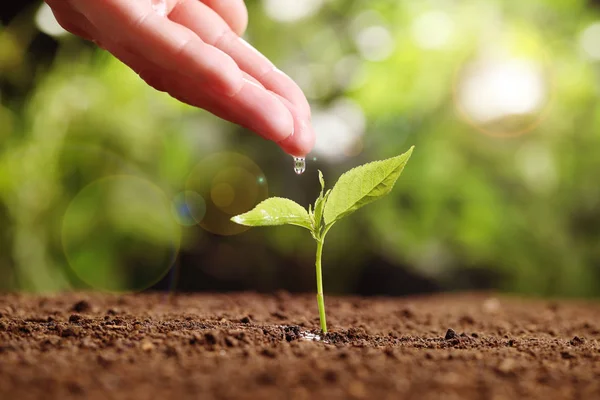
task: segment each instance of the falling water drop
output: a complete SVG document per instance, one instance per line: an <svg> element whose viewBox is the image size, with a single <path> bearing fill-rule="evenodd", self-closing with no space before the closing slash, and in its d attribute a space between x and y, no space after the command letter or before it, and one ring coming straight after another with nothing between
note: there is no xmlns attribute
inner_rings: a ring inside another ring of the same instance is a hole
<svg viewBox="0 0 600 400"><path fill-rule="evenodd" d="M297 175L300 175L305 172L306 166L306 161L304 157L294 157L294 170Z"/></svg>

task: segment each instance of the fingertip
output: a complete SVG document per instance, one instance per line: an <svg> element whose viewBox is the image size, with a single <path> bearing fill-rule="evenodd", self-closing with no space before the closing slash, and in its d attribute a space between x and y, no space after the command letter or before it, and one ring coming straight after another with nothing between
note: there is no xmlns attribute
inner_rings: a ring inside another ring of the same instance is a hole
<svg viewBox="0 0 600 400"><path fill-rule="evenodd" d="M229 0L225 1L221 0L200 0L204 3L218 13L221 17L237 35L242 36L246 30L248 23L248 12L244 0Z"/></svg>
<svg viewBox="0 0 600 400"><path fill-rule="evenodd" d="M315 132L309 122L305 120L297 120L295 122L294 133L278 143L281 148L290 155L298 157L303 157L310 153L314 147L316 140Z"/></svg>
<svg viewBox="0 0 600 400"><path fill-rule="evenodd" d="M250 80L242 79L243 83L243 87L235 97L235 104L237 104L238 111L243 113L248 126L255 132L267 139L275 142L279 142L293 135L295 127L294 116L288 107L283 103L279 97Z"/></svg>
<svg viewBox="0 0 600 400"><path fill-rule="evenodd" d="M316 141L316 135L310 121L301 110L287 99L279 95L275 94L275 95L288 109L294 120L294 127L293 134L280 141L277 142L280 147L289 154L298 157L303 157L313 149Z"/></svg>
<svg viewBox="0 0 600 400"><path fill-rule="evenodd" d="M243 36L246 31L248 24L248 13L244 3L241 0L242 6L239 8L240 10L236 16L230 20L230 27L239 37Z"/></svg>

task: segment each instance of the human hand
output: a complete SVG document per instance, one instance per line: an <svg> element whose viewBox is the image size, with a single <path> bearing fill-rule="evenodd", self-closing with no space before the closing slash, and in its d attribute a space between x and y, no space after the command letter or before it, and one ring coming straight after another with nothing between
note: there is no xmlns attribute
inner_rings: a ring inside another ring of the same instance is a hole
<svg viewBox="0 0 600 400"><path fill-rule="evenodd" d="M240 37L247 25L247 11L243 0L46 0L61 26L72 33L95 42L126 64L151 86L191 105L205 109L220 117L243 126L276 143L286 152L295 156L305 156L314 147L315 135L310 124L310 107L302 91L290 78L274 67L272 63Z"/></svg>

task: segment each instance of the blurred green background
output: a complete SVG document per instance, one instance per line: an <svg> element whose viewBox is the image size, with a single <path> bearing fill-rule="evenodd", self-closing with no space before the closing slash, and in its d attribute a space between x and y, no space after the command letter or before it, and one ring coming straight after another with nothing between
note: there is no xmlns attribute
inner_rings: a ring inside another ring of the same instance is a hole
<svg viewBox="0 0 600 400"><path fill-rule="evenodd" d="M306 174L295 176L291 157L248 131L180 103L146 86L136 75L106 53L60 29L46 7L35 1L4 7L0 41L0 290L49 291L93 288L112 291L153 289L192 290L314 291L314 244L307 231L292 227L246 230L226 222L230 216L247 210L269 195L285 196L307 206L318 195L317 169L321 169L330 188L343 171L365 162L397 155L416 145L416 151L392 194L338 224L328 237L324 258L325 292L394 295L441 290L491 289L548 296L600 296L600 3L589 0L428 0L247 0L250 17L247 39L299 83L311 101L318 139L315 151L308 156Z"/></svg>

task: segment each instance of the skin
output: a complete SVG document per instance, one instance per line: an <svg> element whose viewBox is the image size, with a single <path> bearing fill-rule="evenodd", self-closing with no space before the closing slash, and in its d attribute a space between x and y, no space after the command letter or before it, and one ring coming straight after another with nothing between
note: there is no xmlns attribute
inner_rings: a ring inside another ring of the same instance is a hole
<svg viewBox="0 0 600 400"><path fill-rule="evenodd" d="M315 135L310 123L310 107L301 89L286 75L279 70L265 57L240 37L246 29L248 16L243 0L46 0L61 26L70 32L95 43L108 51L132 69L152 87L188 104L204 109L222 118L252 130L264 138L275 142L286 152L295 156L304 156L312 150L315 140Z"/></svg>

